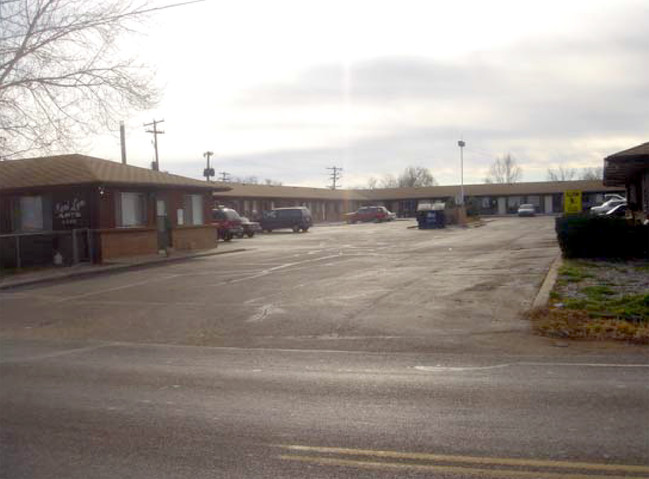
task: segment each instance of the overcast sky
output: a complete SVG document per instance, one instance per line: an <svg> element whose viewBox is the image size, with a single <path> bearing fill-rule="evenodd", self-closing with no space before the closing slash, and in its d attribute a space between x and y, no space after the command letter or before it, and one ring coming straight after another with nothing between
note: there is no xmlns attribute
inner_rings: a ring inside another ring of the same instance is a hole
<svg viewBox="0 0 649 479"><path fill-rule="evenodd" d="M148 166L153 158L151 135L144 134L143 122L164 118L159 144L161 169L200 179L204 165L203 151L214 151L213 168L235 175L274 179L288 185L327 186L327 166L343 167L343 187L365 187L369 178L399 173L409 165L429 167L440 184L459 184L460 176L458 139L464 138L464 183L481 183L494 158L510 152L523 168L523 181L545 181L548 167L560 166L577 168L601 166L604 156L649 140L649 2L620 0L554 1L356 1L210 0L161 12L143 26L127 47L156 69L156 80L164 94L157 109L125 118L129 164ZM118 133L88 140L83 153L116 160L120 158ZM155 6L173 2L154 1Z"/></svg>

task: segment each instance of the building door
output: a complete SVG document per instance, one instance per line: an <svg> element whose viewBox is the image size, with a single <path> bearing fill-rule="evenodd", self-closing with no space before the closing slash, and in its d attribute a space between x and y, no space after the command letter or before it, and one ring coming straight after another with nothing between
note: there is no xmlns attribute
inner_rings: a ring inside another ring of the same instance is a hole
<svg viewBox="0 0 649 479"><path fill-rule="evenodd" d="M498 214L501 215L505 215L507 212L506 198L504 197L499 197L498 200Z"/></svg>
<svg viewBox="0 0 649 479"><path fill-rule="evenodd" d="M170 222L167 213L167 206L165 200L157 199L156 204L156 222L158 242L158 250L164 250L167 248L172 246Z"/></svg>
<svg viewBox="0 0 649 479"><path fill-rule="evenodd" d="M552 195L546 195L545 198L545 206L544 211L547 215L553 213L553 199Z"/></svg>

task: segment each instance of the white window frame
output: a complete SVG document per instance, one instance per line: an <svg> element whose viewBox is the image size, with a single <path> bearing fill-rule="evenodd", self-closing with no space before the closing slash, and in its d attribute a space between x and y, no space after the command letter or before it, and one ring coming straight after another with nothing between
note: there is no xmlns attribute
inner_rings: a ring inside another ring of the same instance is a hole
<svg viewBox="0 0 649 479"><path fill-rule="evenodd" d="M116 206L117 220L117 226L123 228L133 228L147 226L147 201L145 193L139 192L120 192L117 197L118 201Z"/></svg>
<svg viewBox="0 0 649 479"><path fill-rule="evenodd" d="M204 225L203 195L197 194L190 194L183 197L184 221L184 225Z"/></svg>

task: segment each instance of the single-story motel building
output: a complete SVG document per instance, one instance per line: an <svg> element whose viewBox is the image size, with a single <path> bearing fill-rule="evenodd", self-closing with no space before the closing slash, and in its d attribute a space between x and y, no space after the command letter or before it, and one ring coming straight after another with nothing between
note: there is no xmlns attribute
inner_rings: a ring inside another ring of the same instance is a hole
<svg viewBox="0 0 649 479"><path fill-rule="evenodd" d="M218 204L235 209L242 214L254 217L257 213L274 208L293 206L307 206L312 213L315 222L330 222L341 221L346 213L367 205L381 205L396 213L398 217L415 217L419 203L444 202L457 202L460 194L460 186L443 186L363 190L334 190L319 188L257 185L228 183L232 190L213 193ZM624 186L604 186L601 181L566 181L561 182L529 182L525 183L464 185L465 204L470 212L482 215L501 215L516 214L519 205L527 203L534 204L539 214L558 214L563 212L563 198L566 191L582 191L582 208L585 210L604 201L604 195L612 193L625 194Z"/></svg>
<svg viewBox="0 0 649 479"><path fill-rule="evenodd" d="M53 263L72 264L82 261L107 262L122 257L156 254L169 248L184 250L212 248L216 246L216 233L211 223L212 195L214 191L227 188L197 180L82 155L67 155L6 161L0 161L0 268L11 268Z"/></svg>
<svg viewBox="0 0 649 479"><path fill-rule="evenodd" d="M207 182L78 154L0 161L0 269L52 263L74 264L80 261L107 262L122 257L156 254L162 252L211 248L216 247L216 232L211 223L211 209L216 205L232 207L241 214L254 218L263 211L279 207L306 206L311 210L315 223L343 221L344 214L367 205L383 205L401 217L415 217L419 203L444 202L457 203L460 193L460 186L354 190ZM464 185L464 197L468 212L483 215L515 215L519 204L532 203L540 214L559 214L563 212L564 192L581 191L583 210L602 202L606 194L616 193L627 195L647 213L649 209L647 167L649 161L648 144L608 157L605 162L605 181L524 182L511 184L488 184Z"/></svg>

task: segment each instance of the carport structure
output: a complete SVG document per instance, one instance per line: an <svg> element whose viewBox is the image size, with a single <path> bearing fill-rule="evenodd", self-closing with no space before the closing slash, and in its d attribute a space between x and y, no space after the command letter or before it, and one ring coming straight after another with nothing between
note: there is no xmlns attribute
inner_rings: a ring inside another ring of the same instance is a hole
<svg viewBox="0 0 649 479"><path fill-rule="evenodd" d="M629 208L633 211L642 214L646 220L649 216L649 141L642 144L606 157L604 161L604 185L623 187L626 189Z"/></svg>

